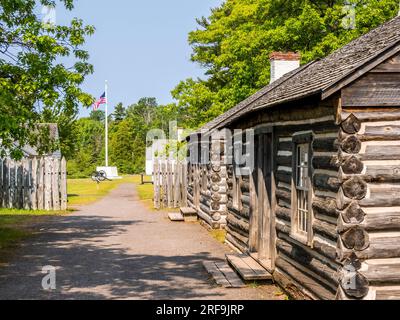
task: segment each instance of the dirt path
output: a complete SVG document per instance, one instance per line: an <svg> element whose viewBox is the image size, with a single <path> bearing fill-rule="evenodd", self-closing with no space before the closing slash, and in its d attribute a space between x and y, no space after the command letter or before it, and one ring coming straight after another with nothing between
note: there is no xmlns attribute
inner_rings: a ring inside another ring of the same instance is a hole
<svg viewBox="0 0 400 320"><path fill-rule="evenodd" d="M206 230L197 224L172 223L168 221L165 213L149 212L137 199L133 185L123 184L98 203L83 208L70 216L53 218L39 227L38 235L23 243L18 249L8 265L0 269L0 299L283 299L274 295L280 290L272 285L254 288L234 289L219 288L212 284L202 266L203 260L223 259L225 254L229 249L209 236ZM48 265L56 267L57 289L50 292L42 290L42 267Z"/></svg>

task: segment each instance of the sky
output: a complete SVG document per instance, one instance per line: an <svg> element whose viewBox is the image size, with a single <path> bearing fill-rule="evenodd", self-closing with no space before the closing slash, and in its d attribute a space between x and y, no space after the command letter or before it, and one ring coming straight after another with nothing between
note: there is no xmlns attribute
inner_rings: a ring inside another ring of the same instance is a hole
<svg viewBox="0 0 400 320"><path fill-rule="evenodd" d="M202 76L204 72L200 66L190 61L191 49L187 41L188 33L197 28L196 18L210 15L210 9L221 4L223 0L76 0L74 9L71 13L57 8L56 14L57 24L65 24L74 17L82 18L86 24L90 24L96 26L96 33L88 39L85 49L89 51L91 57L89 62L94 65L95 73L87 79L83 86L84 90L97 98L104 92L105 79L109 81L109 103L111 111L116 104L120 102L129 105L136 102L142 97L156 97L160 104L165 104L173 101L170 92L180 81L190 77ZM80 112L81 117L89 115L90 110L85 109Z"/></svg>

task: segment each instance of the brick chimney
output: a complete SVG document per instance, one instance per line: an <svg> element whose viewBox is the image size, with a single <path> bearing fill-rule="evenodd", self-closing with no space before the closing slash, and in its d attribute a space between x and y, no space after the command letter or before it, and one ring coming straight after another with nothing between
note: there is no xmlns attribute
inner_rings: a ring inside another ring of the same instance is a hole
<svg viewBox="0 0 400 320"><path fill-rule="evenodd" d="M271 83L277 80L286 74L300 67L300 61L301 57L299 53L289 52L285 53L281 52L274 52L270 55L271 69Z"/></svg>

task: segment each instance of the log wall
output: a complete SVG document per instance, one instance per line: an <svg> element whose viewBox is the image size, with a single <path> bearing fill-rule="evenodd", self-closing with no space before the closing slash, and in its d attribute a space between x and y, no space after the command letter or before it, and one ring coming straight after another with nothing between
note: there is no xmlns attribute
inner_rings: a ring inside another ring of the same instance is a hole
<svg viewBox="0 0 400 320"><path fill-rule="evenodd" d="M225 146L223 136L212 137L210 142L209 161L207 164L197 163L188 163L188 205L196 210L200 219L208 227L214 229L224 228L227 223L227 167L225 164Z"/></svg>
<svg viewBox="0 0 400 320"><path fill-rule="evenodd" d="M399 177L400 167L400 134L397 130L400 124L400 112L395 109L366 109L344 108L341 114L342 123L339 136L340 143L339 160L340 164L339 175L341 186L337 199L337 207L340 213L338 220L338 229L340 236L338 243L338 256L342 262L341 275L341 287L338 297L342 299L385 299L391 297L400 296L400 183Z"/></svg>
<svg viewBox="0 0 400 320"><path fill-rule="evenodd" d="M339 146L338 142L339 128L335 123L335 116L334 100L317 106L312 102L308 101L301 105L297 105L296 110L290 109L283 111L278 108L243 119L239 123L233 124L232 128L253 128L257 130L261 126L274 126L274 158L274 194L276 205L274 209L276 236L276 255L274 273L275 279L290 292L294 283L297 289L297 296L301 292L301 297L310 297L318 299L334 299L339 285L339 264L336 260L336 251L338 236L336 229L337 225L338 213L336 207L336 196L340 187L338 155ZM312 224L313 234L313 247L294 239L291 232L293 136L306 131L313 131L313 137L312 147L313 153L313 175L314 195L312 205L314 216ZM249 252L249 241L251 230L251 188L250 177L246 176L241 178L240 189L241 197L239 207L233 207L233 168L229 167L227 171L228 175L228 217L227 222L228 242L236 248L243 252Z"/></svg>

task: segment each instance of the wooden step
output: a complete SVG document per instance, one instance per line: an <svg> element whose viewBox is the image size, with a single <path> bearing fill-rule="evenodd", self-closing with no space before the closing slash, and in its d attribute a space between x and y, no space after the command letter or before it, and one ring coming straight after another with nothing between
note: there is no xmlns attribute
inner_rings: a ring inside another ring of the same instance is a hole
<svg viewBox="0 0 400 320"><path fill-rule="evenodd" d="M171 221L176 222L180 222L185 221L184 216L180 213L169 213L168 216Z"/></svg>
<svg viewBox="0 0 400 320"><path fill-rule="evenodd" d="M197 211L195 209L188 207L184 207L180 208L180 210L181 214L185 216L186 215L197 215Z"/></svg>
<svg viewBox="0 0 400 320"><path fill-rule="evenodd" d="M213 262L207 261L202 263L207 271L213 278L217 284L226 288L242 288L246 286L244 283L226 262Z"/></svg>
<svg viewBox="0 0 400 320"><path fill-rule="evenodd" d="M198 215L196 210L192 208L188 207L183 207L185 208L181 208L180 211L182 215L184 218L185 222L196 222L198 219Z"/></svg>
<svg viewBox="0 0 400 320"><path fill-rule="evenodd" d="M230 254L226 256L227 260L230 265L234 268L244 281L257 281L272 280L272 275L263 267L252 258L248 255L244 254Z"/></svg>

